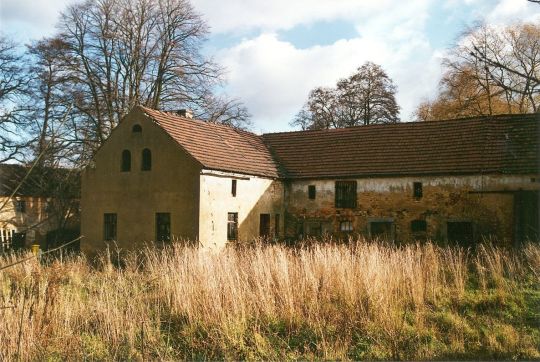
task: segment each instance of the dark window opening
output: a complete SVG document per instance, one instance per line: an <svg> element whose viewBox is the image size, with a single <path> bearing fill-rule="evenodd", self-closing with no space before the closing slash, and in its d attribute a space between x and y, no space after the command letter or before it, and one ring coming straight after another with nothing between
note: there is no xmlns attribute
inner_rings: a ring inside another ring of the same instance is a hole
<svg viewBox="0 0 540 362"><path fill-rule="evenodd" d="M260 221L259 236L265 238L269 236L270 234L270 214L260 214Z"/></svg>
<svg viewBox="0 0 540 362"><path fill-rule="evenodd" d="M147 171L151 170L152 164L152 159L151 152L149 149L145 148L142 152L142 157L141 170L143 171Z"/></svg>
<svg viewBox="0 0 540 362"><path fill-rule="evenodd" d="M121 170L123 172L129 172L131 169L131 152L128 150L124 150L122 151Z"/></svg>
<svg viewBox="0 0 540 362"><path fill-rule="evenodd" d="M447 222L447 237L449 242L455 244L462 246L467 247L472 245L474 240L473 229L473 223L466 221L456 221L452 222Z"/></svg>
<svg viewBox="0 0 540 362"><path fill-rule="evenodd" d="M26 232L15 232L12 234L12 238L11 243L12 241L11 248L14 250L19 250L24 248L26 244Z"/></svg>
<svg viewBox="0 0 540 362"><path fill-rule="evenodd" d="M53 209L52 207L52 203L49 201L45 201L43 204L42 208L42 212L45 214L47 214L51 213Z"/></svg>
<svg viewBox="0 0 540 362"><path fill-rule="evenodd" d="M314 185L309 185L308 188L308 193L309 199L314 200L316 197L316 186Z"/></svg>
<svg viewBox="0 0 540 362"><path fill-rule="evenodd" d="M320 237L322 234L322 226L320 221L307 221L305 224L305 235L309 237Z"/></svg>
<svg viewBox="0 0 540 362"><path fill-rule="evenodd" d="M413 194L414 198L418 198L416 199L422 198L423 194L423 186L421 182L414 182L413 185Z"/></svg>
<svg viewBox="0 0 540 362"><path fill-rule="evenodd" d="M238 213L230 213L229 211L228 215L227 228L227 240L237 240L238 236Z"/></svg>
<svg viewBox="0 0 540 362"><path fill-rule="evenodd" d="M156 213L156 241L167 242L171 240L171 232L170 213Z"/></svg>
<svg viewBox="0 0 540 362"><path fill-rule="evenodd" d="M26 200L16 200L15 205L15 211L21 213L26 213Z"/></svg>
<svg viewBox="0 0 540 362"><path fill-rule="evenodd" d="M374 221L370 223L370 235L372 239L393 240L393 222L389 221Z"/></svg>
<svg viewBox="0 0 540 362"><path fill-rule="evenodd" d="M275 214L275 218L274 235L277 237L279 237L280 233L280 214Z"/></svg>
<svg viewBox="0 0 540 362"><path fill-rule="evenodd" d="M116 240L117 236L117 214L115 213L105 213L104 216L104 239L105 241L109 241Z"/></svg>
<svg viewBox="0 0 540 362"><path fill-rule="evenodd" d="M427 224L425 220L415 220L411 221L411 231L414 233L426 232L427 230Z"/></svg>
<svg viewBox="0 0 540 362"><path fill-rule="evenodd" d="M132 132L135 133L141 133L142 131L142 127L138 124L137 124L132 127Z"/></svg>
<svg viewBox="0 0 540 362"><path fill-rule="evenodd" d="M231 183L231 193L233 197L236 197L237 191L237 180L233 179Z"/></svg>
<svg viewBox="0 0 540 362"><path fill-rule="evenodd" d="M519 243L528 241L531 242L536 242L540 241L540 192L536 191L519 191L514 194L514 233L515 241Z"/></svg>
<svg viewBox="0 0 540 362"><path fill-rule="evenodd" d="M341 221L340 224L340 231L343 232L352 232L353 230L353 226L352 221Z"/></svg>
<svg viewBox="0 0 540 362"><path fill-rule="evenodd" d="M335 186L335 208L356 208L357 204L357 181L336 181Z"/></svg>

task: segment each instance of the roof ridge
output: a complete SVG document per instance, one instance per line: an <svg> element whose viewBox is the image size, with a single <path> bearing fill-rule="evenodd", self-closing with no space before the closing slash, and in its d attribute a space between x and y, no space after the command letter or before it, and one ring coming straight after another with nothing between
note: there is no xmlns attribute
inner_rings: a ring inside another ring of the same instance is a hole
<svg viewBox="0 0 540 362"><path fill-rule="evenodd" d="M142 112L162 129L187 153L204 168L224 170L252 175L275 178L280 176L278 166L262 138L254 133L228 125L218 123L186 118L173 113L156 110L141 106Z"/></svg>
<svg viewBox="0 0 540 362"><path fill-rule="evenodd" d="M385 124L380 124L360 125L326 129L320 129L298 130L286 131L270 132L262 134L261 136L281 134L302 133L314 133L321 132L319 133L331 132L344 132L345 130L358 129L366 129L388 127L410 126L425 125L446 124L454 122L487 121L494 121L503 120L507 118L533 118L533 116L540 117L540 113L522 113L518 114L503 114L479 116L473 116L450 119L446 119L423 121L412 121L400 122Z"/></svg>
<svg viewBox="0 0 540 362"><path fill-rule="evenodd" d="M139 105L144 111L157 112L164 116L171 117L179 119L183 121L191 122L208 126L215 126L219 128L230 129L236 130L251 134L256 135L255 133L235 127L235 126L210 120L206 120L194 118L190 118L182 116L178 114L173 111L167 111L150 108L142 105Z"/></svg>
<svg viewBox="0 0 540 362"><path fill-rule="evenodd" d="M519 114L469 117L443 121L424 121L379 125L359 126L335 129L280 132L258 135L252 132L227 125L186 118L176 114L142 107L143 113L169 134L173 140L204 168L275 178L279 177L288 178L347 177L353 175L457 174L501 173L510 172L525 173L537 170L535 158L529 155L531 149L537 150L539 140L530 137L531 132L536 132L540 125L539 114ZM503 163L508 153L501 141L501 135L514 127L516 131L516 151L522 159L506 167Z"/></svg>

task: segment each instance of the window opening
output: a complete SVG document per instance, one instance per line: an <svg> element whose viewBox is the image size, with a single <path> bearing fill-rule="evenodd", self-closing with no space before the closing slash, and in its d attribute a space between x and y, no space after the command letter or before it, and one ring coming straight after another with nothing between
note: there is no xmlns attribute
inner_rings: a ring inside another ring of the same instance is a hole
<svg viewBox="0 0 540 362"><path fill-rule="evenodd" d="M227 239L230 240L237 240L238 236L238 213L234 212L229 212L228 214L227 229Z"/></svg>
<svg viewBox="0 0 540 362"><path fill-rule="evenodd" d="M147 171L151 170L152 164L152 159L151 152L149 149L145 148L142 152L142 157L141 170L143 171Z"/></svg>
<svg viewBox="0 0 540 362"><path fill-rule="evenodd" d="M128 150L124 150L122 151L121 170L123 172L129 172L131 169L131 152Z"/></svg>
<svg viewBox="0 0 540 362"><path fill-rule="evenodd" d="M357 181L336 181L335 186L335 208L356 208L357 204Z"/></svg>
<svg viewBox="0 0 540 362"><path fill-rule="evenodd" d="M316 186L314 185L309 185L308 188L308 193L309 199L314 200L316 197Z"/></svg>
<svg viewBox="0 0 540 362"><path fill-rule="evenodd" d="M116 240L117 238L117 214L115 213L105 213L104 216L104 239L105 241L109 241Z"/></svg>
<svg viewBox="0 0 540 362"><path fill-rule="evenodd" d="M156 241L167 242L171 240L171 228L170 213L156 213Z"/></svg>

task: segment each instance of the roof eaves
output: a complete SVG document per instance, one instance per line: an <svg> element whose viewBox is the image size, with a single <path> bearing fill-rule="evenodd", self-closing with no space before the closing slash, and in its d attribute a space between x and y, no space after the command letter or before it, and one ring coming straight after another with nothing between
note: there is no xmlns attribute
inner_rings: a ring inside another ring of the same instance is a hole
<svg viewBox="0 0 540 362"><path fill-rule="evenodd" d="M329 179L348 179L355 178L359 179L366 178L387 178L409 177L442 176L468 176L475 175L498 174L502 175L509 173L499 169L493 169L489 170L484 170L457 172L405 172L401 173L397 172L375 173L365 173L361 174L355 173L338 175L338 174L307 175L290 175L286 177L282 177L283 180L306 180ZM534 174L534 172L510 172L510 174L519 175L525 175Z"/></svg>

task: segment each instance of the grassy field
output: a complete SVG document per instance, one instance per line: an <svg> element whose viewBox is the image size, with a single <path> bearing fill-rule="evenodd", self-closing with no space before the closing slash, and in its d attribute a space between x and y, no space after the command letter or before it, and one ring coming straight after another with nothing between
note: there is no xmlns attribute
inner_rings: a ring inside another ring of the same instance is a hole
<svg viewBox="0 0 540 362"><path fill-rule="evenodd" d="M152 248L122 258L123 268L116 268L106 255L94 267L82 258L40 264L34 259L0 272L0 360L41 360L256 359L540 359L540 245L529 245L518 251L481 246L473 253L456 248L441 248L431 244L396 247L360 242L347 245L323 244L297 249L280 246L252 246L215 253L175 245L162 250ZM15 256L0 259L0 267L15 260Z"/></svg>

